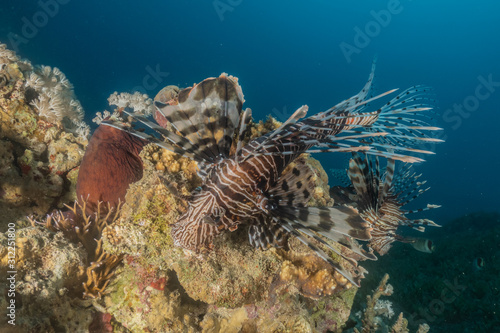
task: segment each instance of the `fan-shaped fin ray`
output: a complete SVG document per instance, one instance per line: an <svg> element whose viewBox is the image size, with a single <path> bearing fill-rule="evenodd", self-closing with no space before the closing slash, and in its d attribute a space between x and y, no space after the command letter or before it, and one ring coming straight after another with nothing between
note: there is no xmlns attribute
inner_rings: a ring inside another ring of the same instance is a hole
<svg viewBox="0 0 500 333"><path fill-rule="evenodd" d="M209 162L213 162L229 157L230 150L233 140L234 133L240 122L240 116L244 100L242 91L237 78L223 74L219 77L206 79L190 88L183 89L178 94L177 99L166 104L155 101L155 105L161 114L172 124L173 128L196 147L198 155L208 156Z"/></svg>

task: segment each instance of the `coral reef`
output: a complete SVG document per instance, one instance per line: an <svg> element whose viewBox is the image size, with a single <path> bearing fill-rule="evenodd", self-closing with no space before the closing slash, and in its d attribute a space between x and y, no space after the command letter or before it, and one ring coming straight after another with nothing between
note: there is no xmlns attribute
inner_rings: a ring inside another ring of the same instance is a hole
<svg viewBox="0 0 500 333"><path fill-rule="evenodd" d="M64 129L63 119L47 118L29 103L46 93L43 87L44 83L50 84L54 89L51 94L56 97L68 92L67 88L60 90L53 87L62 86L63 73L51 70L48 80L40 78L37 87L38 91L28 85L29 77L36 75L36 71L29 62L18 59L13 52L5 49L5 45L0 44L0 207L2 213L2 228L9 223L29 215L42 216L74 199L74 189L76 182L77 170L87 144L88 126L81 124ZM73 124L79 122L82 114L78 113L67 114L65 118L75 116Z"/></svg>
<svg viewBox="0 0 500 333"><path fill-rule="evenodd" d="M141 141L109 127L100 127L94 134L83 157L88 135L81 121L82 110L74 95L71 85L58 69L47 67L32 68L31 64L21 61L11 52L0 46L1 73L0 100L2 123L0 140L0 176L2 181L0 191L0 207L14 212L4 223L33 214L32 222L73 200L76 204L68 211L48 215L43 223L46 228L34 227L19 228L17 232L18 292L24 306L18 310L22 329L49 331L112 331L233 332L325 332L339 330L348 318L357 288L310 252L306 246L292 239L284 249L257 250L248 244L248 228L242 227L232 233L225 233L215 240L213 252L197 254L173 246L169 228L186 209L188 197L201 183L195 162ZM317 206L331 206L327 176L319 163L304 153L296 163L305 163L313 170L315 186L309 204ZM152 101L142 94L115 94L108 101L118 109L128 107L147 115L152 112ZM281 125L271 116L266 122L253 123L245 140L262 135ZM176 98L179 88L169 85L154 100L166 103ZM120 112L105 112L96 116L97 123ZM344 265L343 259L320 245L340 265ZM6 270L4 247L0 251L2 260L1 269ZM5 244L6 236L0 235L1 244Z"/></svg>
<svg viewBox="0 0 500 333"><path fill-rule="evenodd" d="M88 258L85 271L86 278L82 285L84 289L83 298L100 298L104 293L106 287L114 274L114 269L121 263L122 255L112 255L105 252L102 246L102 235L103 229L113 224L117 219L121 210L121 203L114 207L109 203L105 205L100 201L91 215L87 214L86 200L82 203L75 201L74 206L67 212L63 213L60 211L47 217L46 221L42 223L31 220L32 225L42 224L48 229L55 232L60 231L64 234L67 239L81 243L86 250Z"/></svg>
<svg viewBox="0 0 500 333"><path fill-rule="evenodd" d="M87 259L86 251L80 246L73 244L61 233L53 233L46 229L38 227L27 227L17 230L16 235L16 326L23 332L33 331L42 332L77 332L86 331L92 319L92 310L88 308L88 304L75 297L77 288L81 288L81 282L84 276L84 266ZM5 277L7 273L7 238L5 234L0 234L0 274ZM0 321L0 331L7 331L11 325L7 324L7 317L3 315ZM6 308L6 293L0 293L0 303L2 308Z"/></svg>
<svg viewBox="0 0 500 333"><path fill-rule="evenodd" d="M26 313L33 314L32 320L21 327L28 329L38 326L48 330L108 331L112 330L151 331L222 332L242 330L252 332L294 331L299 332L323 332L339 328L348 316L356 289L330 288L340 280L314 256L304 256L305 250L302 244L291 244L290 250L256 250L249 245L245 228L218 238L215 243L215 251L197 257L173 246L170 236L170 226L186 208L186 198L200 183L195 162L152 145L143 148L140 157L145 167L142 178L135 183L121 179L127 192L120 219L112 208L113 203L100 208L98 199L95 206L87 207L85 200L76 201L70 212L50 214L44 223L48 230L27 228L64 241L70 254L75 249L82 255L66 285L65 299L55 295L52 305L56 310L60 304L66 308L58 318L29 308ZM318 163L305 155L300 158L310 165L315 174L316 191L311 200L311 204L320 205L331 204L326 183L326 175ZM43 257L38 261L33 261L33 272L39 272L38 267L46 267L51 257ZM78 311L78 328L71 328L75 323L67 319L69 313ZM82 295L93 300L93 307L80 310L81 304L90 305L89 301L79 301ZM97 131L97 150L102 150L102 142L112 142L113 138L104 141ZM301 273L291 274L283 280L292 267ZM116 168L108 166L106 170L116 173ZM307 276L313 276L313 283L307 283ZM85 157L95 165L95 159ZM130 146L124 146L125 152L130 150ZM79 174L87 182L89 177ZM49 289L48 295L57 293ZM28 294L25 301L35 295ZM257 130L263 132L267 129L262 127Z"/></svg>
<svg viewBox="0 0 500 333"><path fill-rule="evenodd" d="M402 333L408 333L409 331L407 327L408 321L403 317L403 313L401 312L393 326L390 328L383 318L391 319L394 314L391 301L385 300L380 300L380 296L391 296L394 291L393 286L387 283L390 275L385 274L376 289L374 290L373 295L367 295L367 301L361 322L361 331L354 327L354 333L366 333L383 331L385 332ZM429 326L424 323L419 325L417 333L427 333L429 330Z"/></svg>

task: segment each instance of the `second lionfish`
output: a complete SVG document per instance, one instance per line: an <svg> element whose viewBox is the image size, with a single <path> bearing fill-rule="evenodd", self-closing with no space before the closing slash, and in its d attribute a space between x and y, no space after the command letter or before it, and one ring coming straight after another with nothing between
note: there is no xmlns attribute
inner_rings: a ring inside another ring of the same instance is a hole
<svg viewBox="0 0 500 333"><path fill-rule="evenodd" d="M376 110L369 110L368 104L396 90L371 97L374 65L369 79L361 92L325 111L306 118L308 106L302 106L277 129L245 144L243 139L251 121L251 110L241 108L244 102L243 93L237 78L223 74L216 78L209 78L194 86L182 90L167 103L155 102L156 112L155 118L163 118L161 123L168 122L172 127L164 128L138 114L125 110L126 114L163 136L162 140L118 122L107 123L197 162L203 183L191 196L188 209L173 226L171 232L176 246L195 251L213 248L213 238L226 230L234 231L242 224L248 225L250 243L257 248L283 247L288 236L296 237L353 284L358 285L359 279L334 261L314 243L320 242L355 265L354 258L377 259L372 252L362 249L354 239L368 241L372 238L371 232L373 220L365 218L354 207L342 206L326 208L306 207L311 195L313 171L304 163L298 163L291 172L283 174L284 169L302 153L327 152L358 152L413 163L422 159L407 155L412 152L425 153L430 152L412 148L417 141L437 142L425 132L438 129L428 126L418 115L430 109L426 88L421 86L409 88ZM323 237L346 246L354 254L352 259L327 243Z"/></svg>

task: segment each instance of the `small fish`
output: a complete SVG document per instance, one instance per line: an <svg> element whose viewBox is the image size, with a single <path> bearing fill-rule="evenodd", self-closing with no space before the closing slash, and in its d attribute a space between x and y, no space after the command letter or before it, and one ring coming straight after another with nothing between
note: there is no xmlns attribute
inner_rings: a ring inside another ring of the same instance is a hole
<svg viewBox="0 0 500 333"><path fill-rule="evenodd" d="M412 247L418 251L425 253L433 253L435 249L435 246L432 240L424 239L417 239L409 241L412 246Z"/></svg>
<svg viewBox="0 0 500 333"><path fill-rule="evenodd" d="M483 269L485 264L484 259L482 257L478 257L473 260L473 266L474 270L478 271Z"/></svg>
<svg viewBox="0 0 500 333"><path fill-rule="evenodd" d="M437 142L425 132L439 129L427 125L417 116L430 109L427 87L416 86L406 90L378 109L369 109L367 104L396 91L392 90L375 97L370 97L375 64L369 78L361 92L325 111L306 118L308 106L302 106L277 129L244 145L243 140L251 119L251 109L241 109L245 99L237 78L223 74L219 77L206 79L192 87L181 90L176 98L166 103L155 102L156 109L172 126L171 132L140 115L125 111L127 115L162 135L166 141L116 122L107 125L119 128L159 146L192 159L198 163L199 175L204 179L201 188L193 193L187 210L173 226L171 231L175 245L194 251L213 248L213 238L226 230L233 231L243 224L249 225L249 242L257 248L282 247L288 236L296 237L353 284L359 286L359 279L335 262L316 245L315 241L323 244L355 265L355 261L328 244L322 237L348 245L351 251L365 259L376 259L373 253L363 250L353 239L370 241L372 225L352 207L342 206L329 208L307 207L314 185L312 181L313 171L304 163L298 162L289 173L282 173L288 165L303 153L324 152L351 152L362 151L369 155L378 156L406 162L419 162L423 159L407 155L411 152L431 153L410 148L414 141Z"/></svg>

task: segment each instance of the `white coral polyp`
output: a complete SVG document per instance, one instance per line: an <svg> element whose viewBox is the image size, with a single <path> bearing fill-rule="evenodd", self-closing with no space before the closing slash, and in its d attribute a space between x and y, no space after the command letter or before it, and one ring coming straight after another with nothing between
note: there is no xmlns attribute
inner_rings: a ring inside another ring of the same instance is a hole
<svg viewBox="0 0 500 333"><path fill-rule="evenodd" d="M392 304L393 303L388 300L384 300L378 299L376 305L375 303L374 309L377 314L382 315L390 319L394 315L394 311L392 308Z"/></svg>
<svg viewBox="0 0 500 333"><path fill-rule="evenodd" d="M15 52L8 49L7 48L5 44L1 44L0 42L0 66L2 66L5 64L9 64L7 63L18 61L18 57L16 56Z"/></svg>
<svg viewBox="0 0 500 333"><path fill-rule="evenodd" d="M74 125L78 122L83 121L84 113L80 103L76 99L71 84L63 73L56 67L52 68L49 66L42 66L36 68L31 72L25 86L33 88L39 95L38 99L31 103L36 109L41 117L54 124L61 125L65 117Z"/></svg>
<svg viewBox="0 0 500 333"><path fill-rule="evenodd" d="M146 116L152 114L153 110L153 105L152 101L147 94L142 94L139 92L135 92L134 94L114 92L113 94L109 96L108 100L108 104L117 106L119 108L129 107L133 109L135 113L139 113Z"/></svg>
<svg viewBox="0 0 500 333"><path fill-rule="evenodd" d="M80 103L76 98L72 85L61 70L56 67L44 66L39 66L33 67L29 61L21 60L16 56L15 52L8 49L5 44L0 44L0 70L5 66L11 63L15 62L23 73L26 80L24 83L26 89L30 88L36 92L36 96L30 103L41 118L53 124L64 127L67 130L76 134L84 136L88 136L89 128L83 121L84 115L84 111Z"/></svg>

